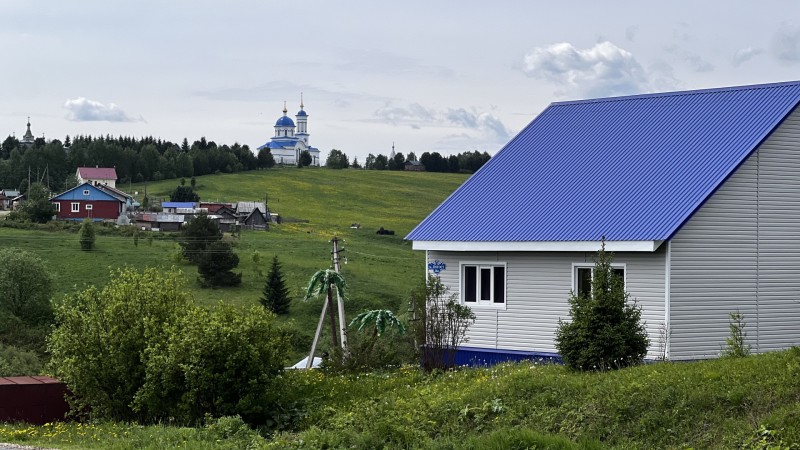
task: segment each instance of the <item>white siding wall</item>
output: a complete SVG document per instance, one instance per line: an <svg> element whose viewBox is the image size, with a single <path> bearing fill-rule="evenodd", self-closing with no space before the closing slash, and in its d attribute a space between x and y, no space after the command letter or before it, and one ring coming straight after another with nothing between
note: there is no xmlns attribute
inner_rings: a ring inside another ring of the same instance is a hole
<svg viewBox="0 0 800 450"><path fill-rule="evenodd" d="M749 343L755 351L763 352L800 343L800 242L800 110L796 110L791 116L724 184L698 211L673 238L671 243L670 306L671 337L670 354L671 359L691 359L717 356L724 347L725 338L729 336L728 314L739 309L745 316Z"/></svg>
<svg viewBox="0 0 800 450"><path fill-rule="evenodd" d="M438 259L446 264L446 269L440 275L442 282L450 288L452 293L459 293L459 276L460 262L503 262L507 264L507 294L506 309L472 307L477 317L476 323L469 329L467 346L496 349L548 352L555 352L554 335L559 318L569 319L568 295L573 285L572 271L574 263L592 263L592 253L516 252L448 252L428 251L429 263ZM627 291L641 304L651 341L650 357L655 357L658 347L659 327L664 321L665 254L663 250L653 253L617 253L613 262L626 264Z"/></svg>

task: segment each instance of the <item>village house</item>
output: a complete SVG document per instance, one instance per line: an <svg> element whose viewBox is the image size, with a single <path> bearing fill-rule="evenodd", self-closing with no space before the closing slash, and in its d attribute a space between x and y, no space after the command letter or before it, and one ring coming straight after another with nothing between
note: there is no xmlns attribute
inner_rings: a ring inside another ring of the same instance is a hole
<svg viewBox="0 0 800 450"><path fill-rule="evenodd" d="M132 200L128 195L116 190L104 189L102 185L95 185L89 182L85 182L53 197L49 200L56 206L56 218L60 220L74 220L79 221L87 218L97 221L118 219L120 215L124 213Z"/></svg>
<svg viewBox="0 0 800 450"><path fill-rule="evenodd" d="M744 315L748 344L758 353L800 345L800 136L800 81L770 84L553 103L406 236L416 250L425 250L428 272L439 277L478 316L458 359L490 361L556 355L554 335L560 319L569 320L569 292L586 293L591 282L593 258L605 236L607 250L614 252L614 266L624 279L625 288L640 306L651 343L648 357L686 360L717 357L729 335L729 313L739 311Z"/></svg>
<svg viewBox="0 0 800 450"><path fill-rule="evenodd" d="M117 179L115 168L101 168L97 167L93 168L89 167L78 167L76 173L76 177L79 185L84 183L88 183L106 185L115 188L115 184Z"/></svg>

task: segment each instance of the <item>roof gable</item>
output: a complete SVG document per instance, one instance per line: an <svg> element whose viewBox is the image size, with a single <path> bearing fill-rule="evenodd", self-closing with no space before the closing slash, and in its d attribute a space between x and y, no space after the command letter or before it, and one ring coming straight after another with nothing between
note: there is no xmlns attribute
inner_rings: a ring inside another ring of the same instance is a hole
<svg viewBox="0 0 800 450"><path fill-rule="evenodd" d="M88 182L74 187L55 196L50 199L51 201L72 200L76 201L80 200L87 201L116 201L122 203L123 201L109 194ZM88 191L88 194L83 193Z"/></svg>
<svg viewBox="0 0 800 450"><path fill-rule="evenodd" d="M800 100L800 82L784 83L555 103L544 111L409 234L406 239L418 241L598 241L602 236L611 241L668 240L793 110Z"/></svg>

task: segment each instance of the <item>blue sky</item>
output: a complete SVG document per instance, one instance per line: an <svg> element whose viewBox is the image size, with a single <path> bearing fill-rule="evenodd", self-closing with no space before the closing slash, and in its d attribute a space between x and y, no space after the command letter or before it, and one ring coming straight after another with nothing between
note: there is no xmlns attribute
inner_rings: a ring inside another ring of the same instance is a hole
<svg viewBox="0 0 800 450"><path fill-rule="evenodd" d="M393 141L398 151L454 153L475 150L496 152L551 102L572 99L781 81L800 79L800 1L549 2L407 1L400 2L156 1L0 1L0 48L4 62L0 68L0 136L24 134L26 117L31 116L34 135L63 139L66 134L151 135L174 141L204 137L219 143L239 142L255 148L268 140L286 100L291 116L298 110L301 91L309 117L310 143L326 153L334 147L362 161L368 153L389 153Z"/></svg>

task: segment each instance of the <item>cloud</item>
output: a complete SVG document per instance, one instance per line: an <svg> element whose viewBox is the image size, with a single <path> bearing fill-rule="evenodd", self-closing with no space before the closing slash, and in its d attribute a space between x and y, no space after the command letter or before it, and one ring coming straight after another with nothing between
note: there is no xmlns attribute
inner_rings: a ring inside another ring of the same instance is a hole
<svg viewBox="0 0 800 450"><path fill-rule="evenodd" d="M504 141L510 138L510 131L502 122L499 118L488 112L480 113L470 112L463 108L449 109L445 112L445 116L448 121L452 123L466 128L478 130L484 133L488 137L496 138Z"/></svg>
<svg viewBox="0 0 800 450"><path fill-rule="evenodd" d="M448 108L444 110L438 110L431 108L427 108L417 103L410 104L406 106L396 106L389 102L374 112L374 116L380 121L388 124L409 126L413 129L420 129L424 127L456 127L466 131L474 138L479 137L485 140L504 142L510 138L511 132L498 117L487 111L480 111L475 108Z"/></svg>
<svg viewBox="0 0 800 450"><path fill-rule="evenodd" d="M82 97L78 97L73 99L68 99L64 104L64 108L68 110L67 119L73 121L97 121L120 122L133 122L144 121L143 117L133 118L129 116L114 103L105 104Z"/></svg>
<svg viewBox="0 0 800 450"><path fill-rule="evenodd" d="M522 71L528 76L545 80L561 85L570 91L583 97L594 97L633 94L651 91L651 85L646 72L632 54L608 41L603 41L587 49L578 49L569 43L560 43L545 47L536 47L524 56Z"/></svg>
<svg viewBox="0 0 800 450"><path fill-rule="evenodd" d="M420 122L432 122L436 113L428 109L417 103L410 104L406 107L393 106L389 101L384 106L375 111L374 115L383 121L394 125L403 124L413 124L420 125Z"/></svg>
<svg viewBox="0 0 800 450"><path fill-rule="evenodd" d="M771 51L775 57L782 61L792 63L800 61L800 27L794 28L784 25L774 34L771 45Z"/></svg>
<svg viewBox="0 0 800 450"><path fill-rule="evenodd" d="M625 34L626 40L630 42L634 42L636 38L636 35L638 32L639 27L635 25L634 26L630 26L625 29Z"/></svg>
<svg viewBox="0 0 800 450"><path fill-rule="evenodd" d="M676 45L670 45L665 48L666 52L677 56L681 60L689 65L694 72L709 72L714 70L715 66L698 55L690 51Z"/></svg>
<svg viewBox="0 0 800 450"><path fill-rule="evenodd" d="M735 52L733 56L733 65L738 66L742 64L763 53L763 49L748 46L740 49Z"/></svg>

